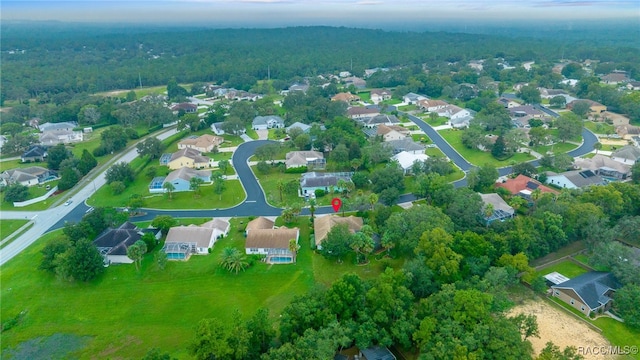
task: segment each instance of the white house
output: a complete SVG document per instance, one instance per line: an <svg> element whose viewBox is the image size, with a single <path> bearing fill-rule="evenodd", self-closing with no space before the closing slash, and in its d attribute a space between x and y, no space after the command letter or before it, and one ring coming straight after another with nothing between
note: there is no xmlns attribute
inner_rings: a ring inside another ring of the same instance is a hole
<svg viewBox="0 0 640 360"><path fill-rule="evenodd" d="M299 229L295 228L291 229L283 227L275 229L254 229L247 234L245 245L245 250L246 254L251 255L255 254L260 255L265 255L265 262L272 264L286 264L295 262L295 258L296 254L290 250L291 240L294 240L297 247L299 236Z"/></svg>
<svg viewBox="0 0 640 360"><path fill-rule="evenodd" d="M561 188L575 189L582 188L593 185L604 185L605 183L601 176L590 170L575 170L558 174L549 172L547 176L547 183L555 185Z"/></svg>
<svg viewBox="0 0 640 360"><path fill-rule="evenodd" d="M255 130L263 130L279 128L285 128L284 120L278 116L268 115L270 116L258 116L253 119L252 124L252 128Z"/></svg>
<svg viewBox="0 0 640 360"><path fill-rule="evenodd" d="M428 97L421 95L413 93L409 93L403 96L403 101L407 104L416 104L421 100L426 100L429 98Z"/></svg>
<svg viewBox="0 0 640 360"><path fill-rule="evenodd" d="M612 153L612 159L621 163L630 165L634 164L640 160L640 148L632 145L627 145L617 150Z"/></svg>
<svg viewBox="0 0 640 360"><path fill-rule="evenodd" d="M300 129L304 133L308 133L311 128L311 126L310 125L299 122L296 122L292 124L285 129L288 134L292 129L296 127Z"/></svg>
<svg viewBox="0 0 640 360"><path fill-rule="evenodd" d="M403 170L405 174L411 173L413 165L417 162L425 161L429 158L426 154L420 153L416 154L405 151L402 151L392 157L392 160L396 161L400 166Z"/></svg>

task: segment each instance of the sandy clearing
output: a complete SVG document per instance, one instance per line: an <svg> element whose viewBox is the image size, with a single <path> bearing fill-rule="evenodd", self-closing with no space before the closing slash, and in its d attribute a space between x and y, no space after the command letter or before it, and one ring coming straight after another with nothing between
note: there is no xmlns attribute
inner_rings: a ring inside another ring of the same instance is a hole
<svg viewBox="0 0 640 360"><path fill-rule="evenodd" d="M548 341L552 341L555 345L559 346L561 350L568 346L583 347L592 347L609 346L610 344L603 335L594 330L583 322L559 309L558 309L540 299L536 301L528 301L511 309L507 316L513 316L523 313L528 315L531 314L536 315L539 328L540 338L532 337L528 339L532 344L535 354L538 355L545 346ZM615 357L589 354L584 354L585 360L596 359L600 360L607 359L615 359Z"/></svg>
<svg viewBox="0 0 640 360"><path fill-rule="evenodd" d="M600 137L599 142L605 145L621 146L628 145L629 142L626 140L618 140L614 139L601 138Z"/></svg>

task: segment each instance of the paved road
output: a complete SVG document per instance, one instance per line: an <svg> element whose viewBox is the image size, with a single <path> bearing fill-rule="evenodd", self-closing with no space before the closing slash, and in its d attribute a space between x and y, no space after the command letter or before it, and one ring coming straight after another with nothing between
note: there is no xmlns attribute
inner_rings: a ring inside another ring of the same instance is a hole
<svg viewBox="0 0 640 360"><path fill-rule="evenodd" d="M71 204L67 206L63 205L38 212L31 212L9 211L0 213L0 219L25 219L25 216L30 219L36 216L34 220L34 225L24 233L0 250L0 266L8 261L26 248L47 232L63 227L65 222L70 221L79 221L89 208L83 203L88 198L106 183L105 175L106 169L92 181L86 182L77 190L75 194L70 197ZM117 162L123 161L130 162L138 156L135 145L126 152L117 158ZM176 133L176 129L170 129L156 136L162 140Z"/></svg>
<svg viewBox="0 0 640 360"><path fill-rule="evenodd" d="M272 142L268 140L257 140L241 144L234 153L232 162L247 194L245 201L240 205L226 209L196 210L145 210L146 215L135 217L135 221L144 221L153 219L157 215L170 215L176 217L226 217L262 215L267 216L277 216L281 215L281 210L268 204L264 193L248 164L248 160L252 155L257 147ZM41 212L27 212L2 212L2 219L31 217L38 215L34 224L29 230L0 251L0 266L12 258L31 244L45 233L63 227L67 221L79 222L89 208L83 201L89 197L106 182L103 171L92 183L87 184L72 197L73 204L69 206L61 206ZM412 115L408 115L456 165L466 172L474 166L468 162L454 149L430 126L420 119ZM597 138L594 134L585 128L582 132L584 141L581 146L568 154L574 157L584 155L592 151ZM134 148L121 156L118 161L131 161L137 156L137 152ZM402 203L416 200L415 196L411 194L401 195L398 202ZM316 214L322 214L333 213L333 209L329 206L317 208ZM512 172L511 166L498 169L500 176L505 176ZM455 187L466 186L466 177L453 183ZM164 138L172 135L176 131L170 131L157 137ZM308 209L303 209L302 215L309 215ZM530 162L536 166L539 160L534 160Z"/></svg>

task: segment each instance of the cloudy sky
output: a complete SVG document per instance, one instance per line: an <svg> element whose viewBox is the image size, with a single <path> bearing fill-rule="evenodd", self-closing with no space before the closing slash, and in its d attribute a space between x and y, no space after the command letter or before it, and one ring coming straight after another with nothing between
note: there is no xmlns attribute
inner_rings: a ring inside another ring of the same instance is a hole
<svg viewBox="0 0 640 360"><path fill-rule="evenodd" d="M426 22L430 20L461 19L472 21L493 20L497 21L532 20L536 19L553 20L603 19L622 18L640 19L640 0L167 0L163 1L149 0L122 1L118 0L75 0L67 1L45 0L35 1L23 0L17 1L1 0L1 20L51 20L105 22L144 22L205 23L225 25L236 24L240 26L255 25L355 25L396 22Z"/></svg>

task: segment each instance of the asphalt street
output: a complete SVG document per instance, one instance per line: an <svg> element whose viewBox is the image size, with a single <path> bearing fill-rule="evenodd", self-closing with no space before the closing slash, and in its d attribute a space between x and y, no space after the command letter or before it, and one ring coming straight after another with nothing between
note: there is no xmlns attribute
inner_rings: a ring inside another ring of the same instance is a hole
<svg viewBox="0 0 640 360"><path fill-rule="evenodd" d="M133 221L144 221L151 220L159 215L170 215L176 217L213 217L264 216L279 216L282 210L268 204L263 190L248 164L249 159L258 147L272 141L266 140L255 140L239 145L232 158L232 163L243 186L247 195L245 201L233 208L202 210L165 210L143 209L144 215L133 217ZM78 222L89 209L85 202L98 189L106 183L105 176L106 170L94 180L85 184L71 199L72 203L68 206L63 205L40 212L28 212L12 211L0 213L0 219L34 219L34 224L31 228L0 251L0 265L5 263L34 242L47 232L63 227L66 222ZM407 114L411 120L427 134L436 146L462 170L466 173L474 166L468 162L440 136L436 130L417 117ZM584 141L579 147L568 154L574 157L585 155L593 150L593 145L598 141L596 136L584 127L582 133ZM118 161L131 162L138 154L134 147L121 156ZM413 194L405 194L400 197L398 204L417 200ZM317 207L316 214L326 214L334 212L331 206ZM511 166L498 169L500 176L505 176L512 172ZM453 183L455 187L466 186L466 177ZM157 136L163 139L175 134L175 129ZM304 208L302 214L309 215L309 208ZM537 167L539 161L535 160L530 162Z"/></svg>

